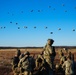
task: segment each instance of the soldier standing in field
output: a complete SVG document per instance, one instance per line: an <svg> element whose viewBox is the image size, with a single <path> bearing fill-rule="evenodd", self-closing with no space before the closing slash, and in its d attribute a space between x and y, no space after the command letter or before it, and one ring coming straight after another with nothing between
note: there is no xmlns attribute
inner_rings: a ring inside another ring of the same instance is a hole
<svg viewBox="0 0 76 75"><path fill-rule="evenodd" d="M12 68L14 75L18 75L20 71L18 67L18 64L20 60L19 59L20 54L21 56L21 51L19 50L18 49L15 53L15 55L12 61Z"/></svg>
<svg viewBox="0 0 76 75"><path fill-rule="evenodd" d="M62 65L66 60L66 56L64 56L63 52L61 55L60 61L60 65Z"/></svg>
<svg viewBox="0 0 76 75"><path fill-rule="evenodd" d="M62 68L65 68L65 75L74 75L74 63L70 58L69 56L68 56L66 61L63 63Z"/></svg>
<svg viewBox="0 0 76 75"><path fill-rule="evenodd" d="M39 54L36 59L35 64L36 62L36 68L38 68L38 69L43 66L44 62L44 57L43 59L42 55Z"/></svg>
<svg viewBox="0 0 76 75"><path fill-rule="evenodd" d="M64 55L63 51L61 50L59 50L59 56L60 60L63 54Z"/></svg>
<svg viewBox="0 0 76 75"><path fill-rule="evenodd" d="M55 49L56 48L51 45L55 42L54 41L53 39L49 39L48 38L47 43L44 48L44 58L46 62L48 67L47 66L48 74L49 75L53 75L53 69L54 59L56 55Z"/></svg>
<svg viewBox="0 0 76 75"><path fill-rule="evenodd" d="M35 63L36 65L35 70L37 71L36 74L37 75L47 75L46 69L45 66L45 61L43 57L43 53L41 54L39 54L36 59Z"/></svg>
<svg viewBox="0 0 76 75"><path fill-rule="evenodd" d="M71 51L68 51L67 57L68 55L72 61L73 60L74 62L74 55L75 54L71 53Z"/></svg>

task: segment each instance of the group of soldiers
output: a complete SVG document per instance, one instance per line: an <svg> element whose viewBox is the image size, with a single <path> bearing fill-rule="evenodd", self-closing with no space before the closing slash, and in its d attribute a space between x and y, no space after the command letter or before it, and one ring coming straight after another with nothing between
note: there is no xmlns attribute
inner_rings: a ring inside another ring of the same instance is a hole
<svg viewBox="0 0 76 75"><path fill-rule="evenodd" d="M59 52L59 57L60 61L59 65L56 65L56 69L61 69L63 73L63 74L68 75L75 75L75 67L74 54L70 52L72 51L69 51L65 49L64 49L66 53L65 52L65 56L64 53L61 49Z"/></svg>
<svg viewBox="0 0 76 75"><path fill-rule="evenodd" d="M14 75L54 75L54 71L55 69L60 70L58 69L63 69L63 73L65 70L65 75L74 75L74 59L71 53L69 52L67 57L65 57L63 51L62 53L62 49L59 54L60 58L60 64L56 65L54 63L55 55L56 57L55 47L51 45L55 42L54 41L53 39L49 39L48 38L47 43L43 49L44 50L40 53L42 54L37 55L36 59L35 57L30 55L30 52L26 51L22 54L20 50L17 50L15 54L17 54L13 57L12 64L12 68Z"/></svg>

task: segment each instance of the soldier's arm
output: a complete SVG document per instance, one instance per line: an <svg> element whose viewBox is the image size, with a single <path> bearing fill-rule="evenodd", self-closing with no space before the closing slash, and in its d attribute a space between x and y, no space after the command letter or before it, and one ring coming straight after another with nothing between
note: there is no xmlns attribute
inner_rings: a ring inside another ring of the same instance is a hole
<svg viewBox="0 0 76 75"><path fill-rule="evenodd" d="M53 53L52 49L50 48L52 47L48 47L49 54L52 55Z"/></svg>
<svg viewBox="0 0 76 75"><path fill-rule="evenodd" d="M42 55L41 54L40 57L43 61L44 59Z"/></svg>
<svg viewBox="0 0 76 75"><path fill-rule="evenodd" d="M35 62L36 66L37 67L38 67L38 63L37 60L38 62L37 58Z"/></svg>
<svg viewBox="0 0 76 75"><path fill-rule="evenodd" d="M18 64L18 67L21 67L22 61L21 59Z"/></svg>
<svg viewBox="0 0 76 75"><path fill-rule="evenodd" d="M66 64L66 63L65 61L62 65L62 68L64 68Z"/></svg>
<svg viewBox="0 0 76 75"><path fill-rule="evenodd" d="M15 65L15 62L16 58L14 57L12 61L12 65Z"/></svg>
<svg viewBox="0 0 76 75"><path fill-rule="evenodd" d="M25 55L22 59L22 62L24 62L27 58L29 56Z"/></svg>

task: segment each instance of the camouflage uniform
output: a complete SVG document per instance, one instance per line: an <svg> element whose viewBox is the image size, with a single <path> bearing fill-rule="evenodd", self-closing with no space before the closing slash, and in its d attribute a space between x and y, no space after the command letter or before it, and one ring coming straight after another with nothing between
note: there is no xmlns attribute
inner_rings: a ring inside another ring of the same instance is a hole
<svg viewBox="0 0 76 75"><path fill-rule="evenodd" d="M29 52L26 52L24 57L21 59L20 60L19 65L18 63L18 67L20 67L21 71L20 73L26 75L32 75L33 66L34 62L34 59L30 56L28 55L30 55Z"/></svg>
<svg viewBox="0 0 76 75"><path fill-rule="evenodd" d="M39 54L37 57L35 62L36 66L34 70L35 73L33 74L38 75L47 75L46 69L45 66L45 61L43 57L43 54Z"/></svg>
<svg viewBox="0 0 76 75"><path fill-rule="evenodd" d="M49 73L51 68L51 72L53 69L53 63L56 53L55 54L55 49L52 45L54 41L52 39L48 39L48 42L44 48L44 58L49 67ZM50 75L50 73L48 74Z"/></svg>
<svg viewBox="0 0 76 75"><path fill-rule="evenodd" d="M65 50L67 54L68 53L68 49L67 48L63 48L64 50L64 52Z"/></svg>
<svg viewBox="0 0 76 75"><path fill-rule="evenodd" d="M19 59L22 59L24 56L24 54L21 54L19 57Z"/></svg>
<svg viewBox="0 0 76 75"><path fill-rule="evenodd" d="M75 61L74 60L74 54L73 54L69 51L67 55L67 58L69 56L71 60Z"/></svg>
<svg viewBox="0 0 76 75"><path fill-rule="evenodd" d="M62 66L63 69L65 66L65 75L74 75L74 63L71 59L70 61L70 57L67 57L67 61L64 62Z"/></svg>
<svg viewBox="0 0 76 75"><path fill-rule="evenodd" d="M62 65L66 60L66 58L62 52L60 60L60 65Z"/></svg>
<svg viewBox="0 0 76 75"><path fill-rule="evenodd" d="M12 64L12 68L14 75L18 75L20 71L18 67L19 59L20 54L21 54L20 50L18 50L17 49L16 54L13 59Z"/></svg>
<svg viewBox="0 0 76 75"><path fill-rule="evenodd" d="M59 52L59 56L60 60L63 54L64 56L64 54L61 49Z"/></svg>
<svg viewBox="0 0 76 75"><path fill-rule="evenodd" d="M35 61L36 65L36 68L38 68L42 67L44 63L44 59L42 55L39 54L36 59L36 63Z"/></svg>
<svg viewBox="0 0 76 75"><path fill-rule="evenodd" d="M74 54L71 55L71 60L74 61Z"/></svg>
<svg viewBox="0 0 76 75"><path fill-rule="evenodd" d="M18 57L21 55L21 51L19 50L17 50L16 53Z"/></svg>

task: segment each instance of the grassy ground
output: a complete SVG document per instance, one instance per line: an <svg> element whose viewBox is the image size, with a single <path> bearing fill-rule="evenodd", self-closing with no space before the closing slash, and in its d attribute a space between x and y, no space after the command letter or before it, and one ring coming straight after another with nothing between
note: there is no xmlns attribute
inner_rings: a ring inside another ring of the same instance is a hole
<svg viewBox="0 0 76 75"><path fill-rule="evenodd" d="M0 49L0 75L13 75L11 67L12 67L11 64L12 58L14 57L16 49L11 49L13 50L9 49L5 50L4 49ZM33 56L33 53L36 57L37 55L37 54L41 53L42 49L40 50L36 49L38 50L28 50ZM59 63L59 58L58 51L60 50L56 50L57 55L56 55L55 59L54 63L55 61L55 64ZM71 49L70 51L74 54L75 60L76 62L76 49ZM25 52L25 49L24 49L20 51L23 52L21 53ZM61 73L56 73L56 75L61 75ZM65 53L65 51L63 52ZM65 54L65 55L66 55L67 54Z"/></svg>

